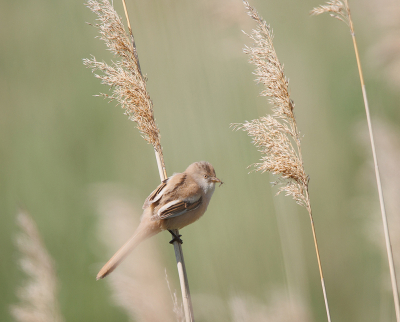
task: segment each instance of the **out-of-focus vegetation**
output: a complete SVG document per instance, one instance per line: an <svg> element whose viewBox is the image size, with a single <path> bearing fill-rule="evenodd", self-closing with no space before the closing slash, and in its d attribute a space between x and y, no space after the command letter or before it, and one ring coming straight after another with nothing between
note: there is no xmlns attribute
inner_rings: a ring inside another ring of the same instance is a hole
<svg viewBox="0 0 400 322"><path fill-rule="evenodd" d="M17 264L16 248L12 238L17 230L15 220L18 204L27 209L36 222L49 252L55 260L58 278L61 311L67 321L91 321L128 320L124 312L112 304L107 282L94 280L97 271L109 256L97 234L98 214L92 198L93 185L106 182L126 186L133 200L140 204L160 181L152 147L146 144L119 107L91 95L107 91L82 64L82 59L93 54L100 60L112 58L97 38L96 29L85 24L96 18L81 2L40 0L23 3L3 0L0 4L0 34L1 40L0 71L1 98L0 117L0 255L0 321L12 321L9 306L17 301L15 291L24 277ZM192 162L202 160L210 161L225 184L217 189L206 215L197 223L183 230L185 259L192 293L219 298L226 304L234 296L243 294L265 304L279 290L288 299L299 295L313 321L324 321L325 313L308 214L288 197L273 198L276 190L269 185L273 178L267 174L248 173L247 166L258 160L259 155L244 133L232 132L228 124L253 119L270 111L266 98L257 97L261 88L254 84L251 66L242 52L243 45L250 42L241 30L249 31L254 26L240 1L217 0L213 1L131 1L127 3L142 69L149 79L148 88L153 101L168 173L181 172ZM394 320L388 270L385 255L375 240L382 241L378 202L368 146L360 144L359 133L366 129L362 99L351 39L345 25L327 17L309 17L308 13L318 1L255 1L251 3L274 29L276 50L288 76L299 128L304 136L302 146L305 170L311 176L310 193L333 322ZM383 36L371 10L372 0L367 5L361 1L351 2L351 7L363 62L372 115L398 130L400 116L398 91L388 86L387 80L372 63L370 50ZM173 287L179 290L172 247L168 243L170 236L167 232L155 238L165 259L169 278ZM194 297L195 316L202 302ZM116 9L123 15L122 5L115 0ZM391 229L394 235L400 232L394 224Z"/></svg>

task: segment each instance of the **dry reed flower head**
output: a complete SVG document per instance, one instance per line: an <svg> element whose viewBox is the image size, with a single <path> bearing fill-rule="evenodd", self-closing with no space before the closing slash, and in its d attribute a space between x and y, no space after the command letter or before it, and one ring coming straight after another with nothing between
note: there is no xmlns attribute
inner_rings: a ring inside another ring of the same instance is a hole
<svg viewBox="0 0 400 322"><path fill-rule="evenodd" d="M328 13L333 17L344 22L348 25L349 25L349 10L350 10L348 5L347 0L344 2L337 0L334 0L326 2L326 5L321 5L318 7L313 8L310 13L312 15L318 15L324 13Z"/></svg>
<svg viewBox="0 0 400 322"><path fill-rule="evenodd" d="M257 66L254 73L257 77L255 81L264 85L264 89L259 95L269 97L273 114L243 123L232 124L234 129L246 131L253 138L253 143L262 155L261 162L253 165L256 171L266 172L267 171L280 176L276 184L282 185L279 189L278 194L284 191L286 195L290 195L299 204L310 210L310 204L308 196L308 177L304 170L300 146L300 136L294 114L294 103L290 98L288 86L289 82L284 73L283 65L280 63L273 45L273 34L271 28L248 2L244 1L245 6L249 15L257 24L257 28L249 36L254 43L252 47L246 46L243 51L250 56L249 62Z"/></svg>
<svg viewBox="0 0 400 322"><path fill-rule="evenodd" d="M109 86L112 90L112 95L102 93L99 95L112 100L116 100L124 110L129 119L137 123L137 127L141 133L142 137L155 148L156 152L162 152L160 141L160 133L155 121L153 109L153 105L146 87L146 79L142 74L134 42L133 36L129 37L125 29L120 17L108 0L97 1L93 0L89 0L86 5L89 9L97 15L99 23L94 25L99 31L101 40L103 40L108 48L114 55L119 57L120 61L112 62L110 65L104 62L97 61L93 55L91 59L84 59L82 63L94 72L99 70L102 74L95 74L95 77L100 79L102 83Z"/></svg>
<svg viewBox="0 0 400 322"><path fill-rule="evenodd" d="M59 306L57 298L57 279L52 258L48 252L41 238L35 223L28 213L20 211L17 217L17 222L21 230L21 232L16 239L18 249L21 255L20 262L20 266L23 271L29 278L24 285L17 290L17 295L20 300L20 304L11 306L11 312L15 320L21 322L62 322L63 318L59 310Z"/></svg>

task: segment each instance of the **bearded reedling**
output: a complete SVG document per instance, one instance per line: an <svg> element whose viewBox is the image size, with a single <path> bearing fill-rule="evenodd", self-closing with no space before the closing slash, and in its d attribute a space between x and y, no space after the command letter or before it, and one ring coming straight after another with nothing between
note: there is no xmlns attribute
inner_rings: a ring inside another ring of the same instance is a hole
<svg viewBox="0 0 400 322"><path fill-rule="evenodd" d="M146 199L143 206L144 210L140 224L133 235L113 256L103 267L97 275L97 279L103 278L112 272L133 249L142 241L157 234L163 230L167 230L172 234L173 238L170 243L177 241L182 244L181 235L176 234L173 230L178 230L198 220L205 212L215 189L215 183L223 184L221 180L217 178L213 166L207 162L203 161L193 163L182 173L175 174L163 181Z"/></svg>

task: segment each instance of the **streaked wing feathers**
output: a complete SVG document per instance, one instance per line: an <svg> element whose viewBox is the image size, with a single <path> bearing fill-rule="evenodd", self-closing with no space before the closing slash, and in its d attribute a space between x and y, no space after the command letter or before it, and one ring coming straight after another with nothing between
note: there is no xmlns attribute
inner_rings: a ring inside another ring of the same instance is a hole
<svg viewBox="0 0 400 322"><path fill-rule="evenodd" d="M155 201L159 200L162 195L162 191L166 186L169 179L168 177L167 179L163 180L159 186L147 197L143 205L142 209L145 209L150 206L150 204L154 203Z"/></svg>
<svg viewBox="0 0 400 322"><path fill-rule="evenodd" d="M159 212L157 216L155 216L154 220L160 219L164 219L178 216L195 209L201 205L202 201L202 200L201 196L198 200L192 203L181 201L171 204L171 206Z"/></svg>

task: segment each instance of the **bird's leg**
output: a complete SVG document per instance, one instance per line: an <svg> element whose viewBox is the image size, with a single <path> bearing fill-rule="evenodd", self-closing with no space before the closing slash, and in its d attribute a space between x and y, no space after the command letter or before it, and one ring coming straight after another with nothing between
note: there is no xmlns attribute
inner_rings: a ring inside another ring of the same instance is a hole
<svg viewBox="0 0 400 322"><path fill-rule="evenodd" d="M181 238L179 238L183 235L176 235L172 230L168 230L171 234L173 238L169 243L172 244L176 241L181 244L183 244L183 242Z"/></svg>

